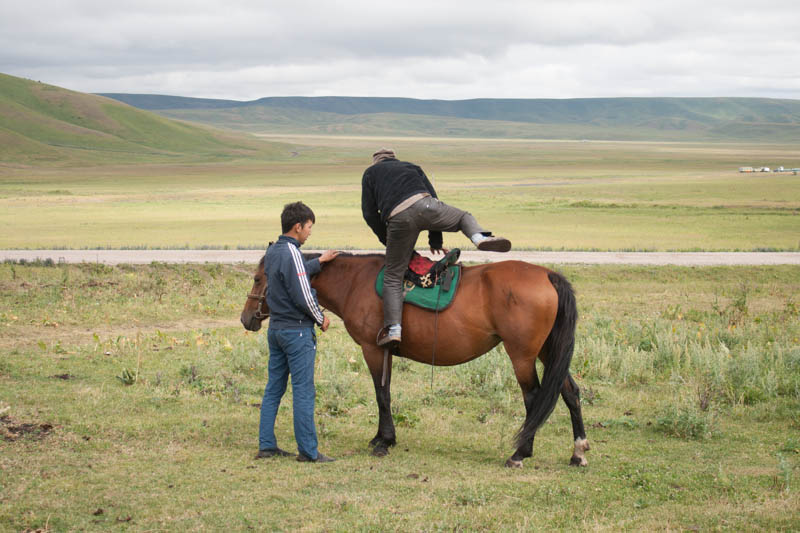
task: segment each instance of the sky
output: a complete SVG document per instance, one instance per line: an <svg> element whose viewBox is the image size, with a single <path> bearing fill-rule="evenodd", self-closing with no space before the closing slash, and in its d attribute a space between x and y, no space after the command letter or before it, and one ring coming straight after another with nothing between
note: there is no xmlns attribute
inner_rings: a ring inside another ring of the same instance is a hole
<svg viewBox="0 0 800 533"><path fill-rule="evenodd" d="M645 0L583 1L495 0L427 1L187 0L30 0L26 2L3 0L0 4L0 72L85 92L145 93L242 100L271 96L374 96L453 100L477 98L567 98L681 96L732 96L800 99L800 3L796 0Z"/></svg>

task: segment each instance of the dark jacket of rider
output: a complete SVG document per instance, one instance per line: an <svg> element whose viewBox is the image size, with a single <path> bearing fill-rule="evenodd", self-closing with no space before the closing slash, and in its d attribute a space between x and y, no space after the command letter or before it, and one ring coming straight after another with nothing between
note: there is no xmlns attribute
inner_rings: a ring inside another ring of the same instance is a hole
<svg viewBox="0 0 800 533"><path fill-rule="evenodd" d="M296 239L282 234L275 243L268 247L265 260L265 267L267 279L267 302L270 312L269 328L274 329L284 329L312 327L316 324L321 326L324 318L316 297L316 291L310 286L309 277L321 272L321 266L318 258L306 261L299 250L300 244Z"/></svg>
<svg viewBox="0 0 800 533"><path fill-rule="evenodd" d="M386 226L389 216L394 208L403 201L419 193L427 193L438 199L436 192L421 167L409 162L400 161L396 159L387 159L371 166L366 169L362 178L362 212L364 219L379 239L382 244L386 245ZM441 246L443 234L439 231L429 231L429 242Z"/></svg>

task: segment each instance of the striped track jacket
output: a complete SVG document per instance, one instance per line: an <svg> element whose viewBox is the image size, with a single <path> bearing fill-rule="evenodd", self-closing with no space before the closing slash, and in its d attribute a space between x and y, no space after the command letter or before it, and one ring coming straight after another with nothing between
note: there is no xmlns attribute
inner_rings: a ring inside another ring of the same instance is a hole
<svg viewBox="0 0 800 533"><path fill-rule="evenodd" d="M300 243L292 237L281 235L278 240L267 249L265 263L268 286L267 293L267 301L270 311L270 328L281 329L312 327L315 323L321 326L324 318L316 297L316 292L310 285L310 277L320 272L321 266L318 258L306 261L299 249Z"/></svg>

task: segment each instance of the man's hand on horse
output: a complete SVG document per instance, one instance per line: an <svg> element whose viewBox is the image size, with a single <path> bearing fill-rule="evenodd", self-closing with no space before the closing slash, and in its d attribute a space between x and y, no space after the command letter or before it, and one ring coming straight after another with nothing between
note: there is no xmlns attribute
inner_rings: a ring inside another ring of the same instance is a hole
<svg viewBox="0 0 800 533"><path fill-rule="evenodd" d="M324 316L323 320L323 324L320 327L321 331L324 332L328 329L330 324L330 320L328 316Z"/></svg>
<svg viewBox="0 0 800 533"><path fill-rule="evenodd" d="M339 252L340 251L332 250L325 250L327 251L323 252L319 258L319 262L322 264L330 261L334 259L338 256Z"/></svg>
<svg viewBox="0 0 800 533"><path fill-rule="evenodd" d="M450 249L442 248L437 248L431 247L430 250L431 252L434 256L440 253L444 255L448 253Z"/></svg>

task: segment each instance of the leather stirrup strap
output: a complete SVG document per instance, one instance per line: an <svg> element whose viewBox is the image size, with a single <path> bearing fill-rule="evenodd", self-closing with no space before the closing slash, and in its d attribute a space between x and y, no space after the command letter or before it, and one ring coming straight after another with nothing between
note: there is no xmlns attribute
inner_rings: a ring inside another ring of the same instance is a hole
<svg viewBox="0 0 800 533"><path fill-rule="evenodd" d="M381 387L385 387L386 380L388 369L388 362L389 350L387 346L384 349L383 361L382 372L381 383Z"/></svg>

